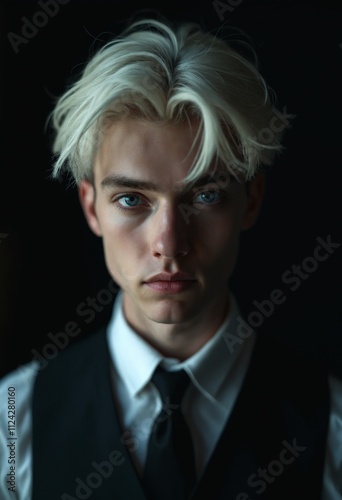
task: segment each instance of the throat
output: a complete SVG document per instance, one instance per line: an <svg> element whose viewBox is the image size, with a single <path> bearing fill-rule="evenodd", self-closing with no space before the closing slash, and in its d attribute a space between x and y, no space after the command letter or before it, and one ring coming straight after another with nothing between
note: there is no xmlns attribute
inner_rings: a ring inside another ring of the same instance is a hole
<svg viewBox="0 0 342 500"><path fill-rule="evenodd" d="M192 356L202 348L216 333L226 318L230 308L230 301L227 295L220 303L216 300L212 308L206 311L207 314L201 314L194 318L190 321L173 323L156 321L139 312L134 315L127 314L127 311L124 305L124 312L126 320L131 328L143 339L163 356L169 358L174 358L183 361Z"/></svg>

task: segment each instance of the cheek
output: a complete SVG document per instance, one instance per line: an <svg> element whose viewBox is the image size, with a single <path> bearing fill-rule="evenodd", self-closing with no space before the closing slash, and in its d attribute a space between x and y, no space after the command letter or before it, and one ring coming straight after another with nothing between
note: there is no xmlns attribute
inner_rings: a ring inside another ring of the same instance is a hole
<svg viewBox="0 0 342 500"><path fill-rule="evenodd" d="M115 215L110 210L98 214L101 220L102 235L105 259L107 267L114 280L121 286L135 279L139 274L139 269L141 272L141 261L142 257L146 252L142 232L135 228L122 217Z"/></svg>
<svg viewBox="0 0 342 500"><path fill-rule="evenodd" d="M239 238L240 228L238 221L234 217L224 213L223 215L214 217L207 217L202 219L197 226L197 230L199 246L203 251L203 255L212 256L212 258L219 258L230 253L230 251L234 249Z"/></svg>
<svg viewBox="0 0 342 500"><path fill-rule="evenodd" d="M206 274L209 281L214 287L225 286L233 272L236 264L239 246L240 224L240 219L228 214L224 214L210 219L198 226L199 235L198 252L201 270Z"/></svg>

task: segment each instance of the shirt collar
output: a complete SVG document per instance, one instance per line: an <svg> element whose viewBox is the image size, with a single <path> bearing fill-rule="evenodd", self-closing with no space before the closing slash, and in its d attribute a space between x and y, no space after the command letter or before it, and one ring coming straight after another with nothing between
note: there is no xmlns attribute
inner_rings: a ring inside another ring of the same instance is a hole
<svg viewBox="0 0 342 500"><path fill-rule="evenodd" d="M204 346L192 356L182 363L182 367L187 371L193 383L202 393L205 397L215 403L217 402L217 396L222 385L227 379L243 349L247 347L248 342L237 342L236 347L232 349L226 338L227 333L234 334L239 314L239 309L232 293L230 293L230 308L223 322L214 335Z"/></svg>
<svg viewBox="0 0 342 500"><path fill-rule="evenodd" d="M194 355L182 362L173 358L165 358L155 349L132 329L125 318L122 305L122 292L120 291L115 302L112 317L107 332L110 352L115 367L119 377L124 381L131 396L135 397L149 382L156 367L160 362L166 369L175 370L183 368L187 371L193 383L202 394L213 402L216 402L216 396L222 384L226 379L242 349L248 342L237 343L235 350L230 349L225 339L225 334L233 328L239 315L239 310L234 297L230 293L230 307L225 319L213 337L198 351Z"/></svg>

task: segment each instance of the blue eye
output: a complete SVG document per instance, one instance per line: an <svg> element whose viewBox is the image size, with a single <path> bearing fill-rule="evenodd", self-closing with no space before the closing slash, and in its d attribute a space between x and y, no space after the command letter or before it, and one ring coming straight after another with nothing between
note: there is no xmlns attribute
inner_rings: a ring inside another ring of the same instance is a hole
<svg viewBox="0 0 342 500"><path fill-rule="evenodd" d="M132 208L136 207L139 203L140 202L140 198L137 196L132 194L130 195L125 195L120 198L117 200L122 207L127 208ZM122 203L123 201L124 203L124 204Z"/></svg>
<svg viewBox="0 0 342 500"><path fill-rule="evenodd" d="M217 191L212 190L208 190L202 192L196 197L195 202L199 203L210 204L216 203L221 200L221 196L219 192Z"/></svg>

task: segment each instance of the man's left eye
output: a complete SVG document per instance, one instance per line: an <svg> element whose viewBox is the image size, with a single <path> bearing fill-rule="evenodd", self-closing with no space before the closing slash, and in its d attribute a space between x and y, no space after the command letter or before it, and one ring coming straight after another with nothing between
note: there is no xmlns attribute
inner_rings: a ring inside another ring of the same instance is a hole
<svg viewBox="0 0 342 500"><path fill-rule="evenodd" d="M217 191L213 190L206 190L208 191L204 191L197 195L195 199L195 203L213 204L219 202L222 198L221 194Z"/></svg>

